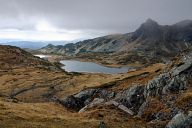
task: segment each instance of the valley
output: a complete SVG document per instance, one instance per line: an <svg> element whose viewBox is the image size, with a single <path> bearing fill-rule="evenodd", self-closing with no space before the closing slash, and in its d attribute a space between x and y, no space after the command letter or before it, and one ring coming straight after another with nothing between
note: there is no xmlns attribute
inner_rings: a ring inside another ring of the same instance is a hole
<svg viewBox="0 0 192 128"><path fill-rule="evenodd" d="M38 50L26 51L17 47L6 45L0 45L0 127L13 128L23 128L27 127L34 128L78 128L107 128L116 128L120 127L131 128L159 128L192 127L192 97L191 93L192 89L192 71L191 22L181 22L171 26L163 26L159 25L154 21L149 19L137 30L132 33L121 35L112 35L61 46L49 45ZM72 66L79 69L83 69L94 68L95 72L91 69L86 72L81 70L67 70L62 66ZM127 66L132 68L121 72L113 72L112 69L121 69L122 66ZM179 34L172 39L172 36L167 37L167 33L172 34L170 33ZM58 63L62 60L67 60L74 63L62 63ZM181 31L175 31L175 26L182 27ZM105 72L104 67L111 73ZM99 65L101 70L95 67Z"/></svg>
<svg viewBox="0 0 192 128"><path fill-rule="evenodd" d="M3 86L0 86L0 107L1 111L0 116L1 127L57 127L78 127L97 127L102 119L96 115L99 113L94 113L95 117L90 117L90 112L82 114L71 112L60 104L56 99L61 99L65 98L70 95L77 93L83 89L90 88L97 88L104 87L108 84L121 83L117 88L118 89L114 88L114 90L120 90L128 87L123 81L127 79L133 79L140 81L136 76L141 76L147 72L154 74L155 70L163 69L164 65L154 65L154 69L148 68L136 71L131 72L126 74L103 74L99 73L95 74L83 73L68 73L56 68L51 68L52 64L38 58L30 56L32 54L24 55L26 54L17 55L25 51L15 47L7 46L1 46L1 65L4 65L1 67L0 84ZM124 123L124 126L135 125L139 122L143 125L141 121L134 122L135 119L130 119L133 121L131 124L127 124L121 121L121 111L114 113L114 117L118 116L120 122L114 125L113 120L116 120L118 118L111 118L111 115L107 112L108 110L102 109L106 117L106 122L108 126L112 126L116 127L121 124ZM8 63L3 60L3 55L10 49L10 58ZM32 59L30 63L34 63L35 64L29 66L26 61L26 65L22 65L25 60L29 60L30 57ZM12 59L14 54L19 59ZM41 65L35 63L40 63L46 63ZM5 67L10 67L6 69ZM15 123L19 121L20 123ZM9 63L12 62L13 64Z"/></svg>
<svg viewBox="0 0 192 128"><path fill-rule="evenodd" d="M176 57L174 61L167 65L158 63L121 74L84 73L66 72L49 62L37 57L33 57L30 53L26 53L22 50L15 47L7 46L1 46L1 48L6 50L1 50L1 66L2 64L0 80L1 78L0 95L0 110L1 108L0 117L1 127L51 127L75 127L98 127L102 121L108 127L116 128L120 126L123 127L153 127L158 124L160 126L165 126L170 119L177 113L171 113L173 112L175 104L179 111L183 111L187 112L191 110L191 107L183 107L190 104L190 94L191 86L190 81L185 86L173 89L167 92L167 95L162 95L160 92L146 90L143 95L141 89L145 89L145 86L151 88L150 81L157 79L161 80L161 75L165 72L175 72L181 71L181 76L184 69L186 73L191 65L190 59L182 60L180 57L186 54L191 58L191 50L184 52L183 55ZM165 110L167 114L170 114L170 117L164 117L162 122L160 117L159 122L151 123L150 118L154 113L158 114L159 112L163 113ZM118 108L109 102L117 102L122 104L125 108L121 109ZM2 56L10 50L9 55L11 55L7 63ZM171 98L176 97L179 99L172 101L172 105L168 107L167 104ZM87 98L94 100L86 105L84 103ZM103 99L104 97L104 102L98 102L94 101L98 98ZM148 102L149 107L146 109L141 107ZM153 105L155 104L159 106L157 109L153 110ZM130 106L135 105L134 110L126 103L131 103ZM127 109L133 113L133 115L124 111ZM137 98L133 95L139 95L143 97ZM80 110L84 106L88 107L84 110ZM183 92L179 92L185 88L187 90ZM183 68L181 67L185 65L189 67ZM17 59L12 59L16 55ZM182 102L182 104L177 104L177 102ZM132 89L131 93L128 89ZM122 98L126 98L123 100L119 100ZM144 113L140 113L141 109ZM153 86L154 90L156 85ZM30 60L30 63L26 62ZM163 96L163 99L159 98ZM84 112L78 112L79 110ZM165 88L170 89L165 86Z"/></svg>
<svg viewBox="0 0 192 128"><path fill-rule="evenodd" d="M192 12L192 0L0 0L0 128L192 128Z"/></svg>

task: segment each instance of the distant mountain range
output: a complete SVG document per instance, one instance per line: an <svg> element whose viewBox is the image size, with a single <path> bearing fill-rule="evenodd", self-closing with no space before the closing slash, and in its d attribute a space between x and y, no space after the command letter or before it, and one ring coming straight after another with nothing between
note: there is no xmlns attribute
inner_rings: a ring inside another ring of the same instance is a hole
<svg viewBox="0 0 192 128"><path fill-rule="evenodd" d="M121 64L125 64L135 62L145 63L162 61L166 61L188 47L188 46L192 44L192 20L185 20L175 24L171 25L160 25L155 21L151 19L148 19L134 32L123 34L110 35L93 39L86 40L78 42L74 44L73 43L67 44L63 46L62 45L56 46L50 44L45 47L41 48L39 51L43 53L50 54L72 55L78 57L84 57L90 54L97 53L100 59L104 59L102 58L108 59L110 58Z"/></svg>
<svg viewBox="0 0 192 128"><path fill-rule="evenodd" d="M22 48L37 49L39 49L46 46L47 45L51 43L51 44L58 45L64 45L68 43L69 43L68 41L31 41L15 40L7 40L5 39L3 40L4 39L0 40L0 44L4 45L8 45L15 46ZM77 42L75 41L70 41L71 44L71 42Z"/></svg>

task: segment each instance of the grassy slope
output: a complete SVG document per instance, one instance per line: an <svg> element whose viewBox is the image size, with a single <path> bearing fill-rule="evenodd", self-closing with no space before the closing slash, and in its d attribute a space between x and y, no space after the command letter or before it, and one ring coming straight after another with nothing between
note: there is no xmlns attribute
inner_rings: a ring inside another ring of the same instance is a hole
<svg viewBox="0 0 192 128"><path fill-rule="evenodd" d="M141 69L136 71L132 71L124 74L113 75L95 74L68 74L62 71L53 71L46 68L50 64L41 60L37 59L30 55L25 56L27 57L20 58L17 55L14 51L15 59L8 58L13 61L10 63L1 60L1 62L4 62L3 66L9 65L8 68L1 67L0 74L0 127L5 127L7 128L12 127L21 128L30 127L34 128L36 127L55 128L64 127L77 128L75 127L83 128L98 127L100 120L104 120L108 127L116 128L117 127L131 127L145 127L146 123L140 119L134 118L129 118L124 112L120 111L115 108L107 108L101 106L92 110L86 112L82 114L70 112L63 107L58 104L53 103L50 99L52 96L63 97L79 92L81 89L91 87L104 87L108 86L112 91L117 91L128 88L132 83L139 83L143 84L147 82L151 79L158 74L157 70L164 68L164 65L160 64L156 64L146 68ZM21 63L30 56L29 62ZM36 66L40 64L44 67L42 69ZM18 100L9 99L10 95ZM4 54L8 51L5 49ZM12 55L11 51L8 55ZM2 51L0 53L3 57ZM115 84L115 86L110 86Z"/></svg>
<svg viewBox="0 0 192 128"><path fill-rule="evenodd" d="M125 74L112 75L94 74L72 75L67 75L63 73L46 71L47 70L39 70L31 68L27 69L16 69L12 71L1 76L1 94L7 95L13 88L23 88L31 85L35 82L39 86L43 86L42 88L38 88L32 91L30 90L20 94L15 97L23 102L14 103L9 100L3 100L6 98L0 99L0 121L1 127L19 127L17 128L26 127L51 127L49 128L60 127L78 127L82 128L89 127L98 127L100 120L104 120L108 127L145 127L145 123L141 120L135 119L130 118L128 119L126 114L113 108L98 108L87 112L83 114L74 113L66 110L66 109L59 105L51 102L49 102L47 98L42 97L42 94L49 92L50 87L54 86L61 89L58 93L54 94L60 97L64 97L70 94L74 94L86 86L87 87L98 87L107 83L117 81L118 85L118 89L125 88L125 84L123 79L135 80L134 76L137 76L146 72L150 72L151 75L160 68L164 68L162 64L152 65L152 68L146 68L141 70L135 71ZM104 117L100 119L99 115L103 115ZM130 83L126 83L126 87L128 87ZM150 79L149 77L145 79ZM117 88L114 88L115 91Z"/></svg>

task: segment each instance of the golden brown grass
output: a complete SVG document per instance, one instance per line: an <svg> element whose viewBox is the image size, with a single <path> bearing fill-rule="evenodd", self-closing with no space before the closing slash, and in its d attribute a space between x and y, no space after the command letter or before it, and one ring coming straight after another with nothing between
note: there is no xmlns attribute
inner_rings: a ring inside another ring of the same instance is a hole
<svg viewBox="0 0 192 128"><path fill-rule="evenodd" d="M51 102L50 97L55 96L59 98L63 98L76 93L85 88L96 87L102 87L109 85L111 90L116 91L128 88L131 84L136 83L145 84L156 75L164 68L164 64L157 64L138 70L122 74L94 74L84 73L82 74L68 73L61 71L54 71L47 69L47 65L51 65L51 64L38 58L35 58L30 54L24 52L19 49L9 47L1 48L3 46L0 46L0 116L0 127L5 128L67 128L67 127L72 128L94 128L98 127L100 119L105 121L107 127L114 128L120 127L129 128L135 127L142 128L146 126L145 122L140 119L130 117L123 112L113 107L100 106L96 108L90 110L82 114L76 113L71 112L67 110L62 106L58 104ZM10 100L9 97L13 97L19 100ZM115 86L110 86L111 83Z"/></svg>
<svg viewBox="0 0 192 128"><path fill-rule="evenodd" d="M84 88L95 87L99 87L103 85L107 84L111 82L124 81L120 83L122 84L114 87L115 90L123 89L128 87L131 83L136 82L141 83L145 83L150 79L152 79L153 75L146 77L144 77L141 75L147 72L151 74L152 74L157 70L163 68L163 64L157 64L140 70L134 71L133 71L123 74L111 74L113 75L105 74L91 74L87 73L80 75L67 75L66 73L62 72L57 72L31 67L17 68L10 70L6 72L1 72L0 79L1 79L0 84L0 94L5 96L9 96L12 94L26 89L27 90L17 94L16 97L17 98L23 101L28 102L38 102L47 101L46 97L43 97L43 95L50 94L54 89L54 95L58 96L59 97L65 97L69 95L71 95L78 92Z"/></svg>
<svg viewBox="0 0 192 128"><path fill-rule="evenodd" d="M88 127L92 128L97 126L98 124L98 120L92 119L87 119L83 117L79 114L69 112L66 110L61 106L57 104L51 103L16 103L8 102L1 100L0 101L0 127L5 128L30 128L43 128L41 127L48 128L64 128L62 127L71 128L77 128L77 127L81 128Z"/></svg>
<svg viewBox="0 0 192 128"><path fill-rule="evenodd" d="M168 120L159 121L158 123L150 121L155 118L152 116L157 112L169 113L172 111L168 108L158 99L152 98L150 101L141 118L137 117L131 117L127 114L113 106L108 106L98 105L83 113L78 113L72 112L49 99L54 96L59 98L63 98L76 93L85 88L105 88L111 91L118 92L128 88L134 84L145 85L152 79L159 74L165 69L165 65L160 63L154 64L150 66L136 70L133 70L123 74L102 74L98 73L94 74L86 73L68 73L61 71L54 71L47 68L49 65L53 66L51 63L34 57L30 54L24 52L18 49L13 50L12 48L8 47L4 49L0 47L0 128L67 128L97 128L101 119L105 122L107 127L112 128L143 128L147 126L151 128L157 126L164 127ZM192 89L189 89L177 98L175 106L187 112L187 111L191 110L192 98ZM99 60L95 63L102 63L108 66L114 66L116 67L121 66L109 60L107 61ZM168 65L168 69L175 65L179 65L183 64L177 58L172 65ZM49 59L53 62L60 60L60 56L55 56ZM143 66L138 63L130 65L138 67ZM90 58L85 61L92 61ZM171 99L168 95L167 100ZM8 99L12 97L17 99Z"/></svg>
<svg viewBox="0 0 192 128"><path fill-rule="evenodd" d="M104 74L87 74L73 75L75 74L68 75L63 72L55 72L36 68L32 67L20 68L16 68L7 72L2 73L0 76L0 94L6 96L10 95L14 90L16 91L20 90L24 88L28 88L35 84L35 88L21 93L16 96L21 102L16 103L8 102L4 100L0 99L0 127L16 127L20 128L29 127L33 128L38 127L38 128L45 127L51 128L68 127L72 128L74 127L85 128L98 127L99 121L104 120L108 127L112 128L121 127L129 128L136 127L145 127L145 122L139 119L131 118L122 112L113 108L97 108L87 112L83 114L73 113L68 111L63 107L57 104L51 103L47 97L44 97L44 95L50 92L53 88L58 91L52 94L59 97L64 97L78 92L84 88L89 87L99 87L104 84L111 82L118 81L122 81L113 88L115 90L125 88L127 87L142 74L146 72L154 75L155 71L164 66L160 64L156 64L150 68L146 68L139 70L123 74L108 75ZM104 115L101 120L100 115ZM143 79L138 81L144 81ZM146 79L151 79L147 77Z"/></svg>
<svg viewBox="0 0 192 128"><path fill-rule="evenodd" d="M186 92L184 93L177 99L176 104L177 107L185 111L186 112L191 111L192 109L192 88L191 88Z"/></svg>
<svg viewBox="0 0 192 128"><path fill-rule="evenodd" d="M8 102L2 99L0 99L0 127L13 128L47 128L98 128L99 124L99 123L102 119L105 123L107 127L112 128L142 128L146 127L145 123L142 121L138 119L129 117L124 113L114 108L106 108L104 107L95 109L82 114L70 112L63 107L57 104L53 103L20 103L22 102L16 103Z"/></svg>

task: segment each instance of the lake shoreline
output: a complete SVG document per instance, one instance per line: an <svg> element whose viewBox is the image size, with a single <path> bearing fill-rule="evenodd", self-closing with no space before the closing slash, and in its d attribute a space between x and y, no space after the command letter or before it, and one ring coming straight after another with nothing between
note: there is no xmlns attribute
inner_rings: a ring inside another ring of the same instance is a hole
<svg viewBox="0 0 192 128"><path fill-rule="evenodd" d="M114 62L108 63L98 60L92 59L91 60L86 58L82 58L74 57L65 56L50 54L41 54L44 55L49 56L48 60L51 62L59 62L63 60L71 60L85 62L90 62L98 64L106 67L114 68L127 67L125 66L130 67L131 67L136 69L142 67L144 66L139 64L134 63L126 64L127 65L119 64L114 63L116 62L112 63Z"/></svg>

